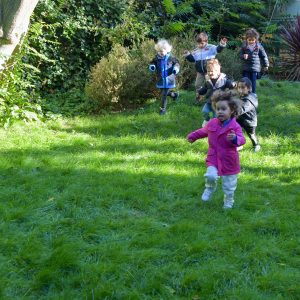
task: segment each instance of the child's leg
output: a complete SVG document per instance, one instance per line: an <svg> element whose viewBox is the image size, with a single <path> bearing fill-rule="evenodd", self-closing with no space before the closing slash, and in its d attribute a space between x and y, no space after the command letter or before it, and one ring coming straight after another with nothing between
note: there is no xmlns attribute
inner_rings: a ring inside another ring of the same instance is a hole
<svg viewBox="0 0 300 300"><path fill-rule="evenodd" d="M250 79L252 84L252 92L255 93L256 93L256 86L257 72L247 71L243 71L243 77L246 77Z"/></svg>
<svg viewBox="0 0 300 300"><path fill-rule="evenodd" d="M167 98L169 90L168 88L162 88L161 91L161 103L160 114L164 114L166 113L167 105Z"/></svg>
<svg viewBox="0 0 300 300"><path fill-rule="evenodd" d="M198 90L202 87L205 81L205 74L204 74L197 72L195 83L196 94L198 94Z"/></svg>
<svg viewBox="0 0 300 300"><path fill-rule="evenodd" d="M237 175L232 175L222 176L222 186L224 194L224 204L223 208L227 209L228 208L232 208L234 203L234 193L236 189L237 185L237 179L238 175L236 174Z"/></svg>
<svg viewBox="0 0 300 300"><path fill-rule="evenodd" d="M256 127L247 127L249 126L245 127L244 128L252 143L252 144L254 147L259 144L258 141L256 134Z"/></svg>
<svg viewBox="0 0 300 300"><path fill-rule="evenodd" d="M244 127L244 128L252 143L254 152L256 152L260 151L261 147L259 144L256 134L256 127Z"/></svg>
<svg viewBox="0 0 300 300"><path fill-rule="evenodd" d="M204 174L205 180L205 189L202 195L202 200L204 201L208 201L213 193L216 189L217 188L218 172L217 168L213 166L209 166L207 169L206 173Z"/></svg>
<svg viewBox="0 0 300 300"><path fill-rule="evenodd" d="M205 121L209 121L210 119L210 112L214 112L214 110L212 108L212 104L210 103L205 103L205 104L202 109L203 116Z"/></svg>

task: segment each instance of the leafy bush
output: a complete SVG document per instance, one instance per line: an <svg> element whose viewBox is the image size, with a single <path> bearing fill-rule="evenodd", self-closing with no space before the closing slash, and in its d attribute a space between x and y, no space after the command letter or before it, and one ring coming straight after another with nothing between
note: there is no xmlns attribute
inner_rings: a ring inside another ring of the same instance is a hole
<svg viewBox="0 0 300 300"><path fill-rule="evenodd" d="M226 74L229 78L235 80L239 80L242 76L242 62L239 56L239 49L232 50L232 49L225 48L222 52L217 55L218 60L219 60L222 67L221 71Z"/></svg>
<svg viewBox="0 0 300 300"><path fill-rule="evenodd" d="M172 44L173 48L172 53L179 59L180 63L180 71L177 77L177 85L179 89L186 89L193 88L196 76L196 72L194 64L187 61L183 56L184 50L194 50L196 45L195 41L194 34L191 32L182 37L174 37L170 39L170 43Z"/></svg>
<svg viewBox="0 0 300 300"><path fill-rule="evenodd" d="M129 0L122 0L118 1L110 0L105 1L83 0L55 0L51 1L45 0L40 0L32 17L32 24L29 31L29 46L32 51L28 51L24 56L25 62L39 68L40 72L36 78L32 81L37 88L45 93L51 93L55 90L67 90L74 87L83 87L90 69L100 58L108 53L111 47L111 43L106 34L111 33L104 30L107 28L113 28L122 22L122 15L125 13L128 6Z"/></svg>
<svg viewBox="0 0 300 300"><path fill-rule="evenodd" d="M21 59L23 55L23 48L19 48L7 64L6 70L1 73L0 80L0 125L7 127L16 120L21 120L25 122L34 121L39 121L43 119L44 115L41 108L41 98L33 91L30 83L23 78L23 75L26 71L32 73L32 66L22 63Z"/></svg>
<svg viewBox="0 0 300 300"><path fill-rule="evenodd" d="M154 85L152 81L151 76L148 71L148 61L150 61L150 56L149 52L143 50L155 47L153 43L148 41L138 50L130 50L117 44L111 51L108 56L103 58L92 68L91 72L90 79L86 86L86 95L98 103L98 112L102 109L119 109L131 107L136 107L144 102L151 94Z"/></svg>

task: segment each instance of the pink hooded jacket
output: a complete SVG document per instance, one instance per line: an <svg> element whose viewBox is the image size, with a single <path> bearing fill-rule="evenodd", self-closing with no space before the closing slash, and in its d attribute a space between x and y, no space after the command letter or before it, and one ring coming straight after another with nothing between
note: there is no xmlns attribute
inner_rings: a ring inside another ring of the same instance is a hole
<svg viewBox="0 0 300 300"><path fill-rule="evenodd" d="M222 123L217 118L213 118L207 123L205 127L197 130L189 134L187 137L189 141L194 142L199 139L203 138L208 137L208 141L209 145L206 161L206 166L215 166L218 170L218 176L231 175L238 174L240 170L239 153L238 155L237 147L243 145L246 141L244 136L242 130L241 126L237 123L235 118L231 119L229 123L224 127L222 127ZM233 130L237 136L236 143L227 140L227 135Z"/></svg>

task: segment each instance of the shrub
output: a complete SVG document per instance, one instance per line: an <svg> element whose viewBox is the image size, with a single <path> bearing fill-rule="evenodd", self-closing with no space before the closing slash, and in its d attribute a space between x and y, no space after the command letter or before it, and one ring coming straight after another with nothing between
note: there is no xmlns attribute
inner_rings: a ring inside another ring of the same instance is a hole
<svg viewBox="0 0 300 300"><path fill-rule="evenodd" d="M222 67L221 71L227 75L230 79L235 80L239 80L242 76L242 63L240 58L239 57L239 49L235 50L225 48L222 52L217 55L217 57L219 60Z"/></svg>
<svg viewBox="0 0 300 300"><path fill-rule="evenodd" d="M28 81L23 78L23 73L29 73L33 74L36 70L33 66L23 63L22 58L24 51L24 47L20 45L16 50L14 54L7 63L6 70L1 72L0 77L0 125L6 127L7 127L16 120L21 120L25 122L44 120L44 115L41 108L41 98L33 91L32 86Z"/></svg>
<svg viewBox="0 0 300 300"><path fill-rule="evenodd" d="M108 109L112 110L138 106L145 102L146 99L152 94L154 84L151 75L148 71L148 63L150 60L150 53L144 50L154 46L153 42L149 41L143 44L139 50L130 50L119 45L116 45L112 50L107 57L102 58L91 70L90 79L85 88L87 96L91 98L98 103L98 112L102 109Z"/></svg>
<svg viewBox="0 0 300 300"><path fill-rule="evenodd" d="M288 25L283 27L281 35L285 43L285 51L281 53L281 65L282 69L286 74L288 80L299 81L300 79L300 16L297 16L296 20Z"/></svg>
<svg viewBox="0 0 300 300"><path fill-rule="evenodd" d="M175 37L170 39L170 43L172 44L173 48L172 53L179 59L180 63L180 71L177 77L177 83L178 89L186 89L193 88L196 76L196 72L195 69L194 64L187 61L183 56L184 50L188 50L190 51L194 49L195 49L196 44L195 42L194 35L191 31L190 33L183 37Z"/></svg>

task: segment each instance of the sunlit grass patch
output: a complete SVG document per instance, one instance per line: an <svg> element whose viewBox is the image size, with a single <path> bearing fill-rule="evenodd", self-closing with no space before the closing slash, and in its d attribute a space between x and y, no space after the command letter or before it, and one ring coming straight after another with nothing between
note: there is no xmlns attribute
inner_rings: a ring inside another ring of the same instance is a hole
<svg viewBox="0 0 300 300"><path fill-rule="evenodd" d="M299 84L279 84L271 82L258 88L260 106L258 134L263 150L254 154L249 139L240 154L242 168L235 197L235 208L229 212L222 209L223 195L220 182L211 202L203 204L200 199L204 185L205 159L208 146L205 139L191 145L185 141L187 133L200 127L202 121L199 107L193 106L193 92L182 92L179 104L170 103L167 116L158 115L158 102L136 111L103 116L61 119L43 124L23 126L17 124L7 130L1 130L0 181L0 257L1 269L0 298L7 299L106 299L296 299L299 294L299 220L300 198L299 193L300 173L299 104L296 97L300 90Z"/></svg>

